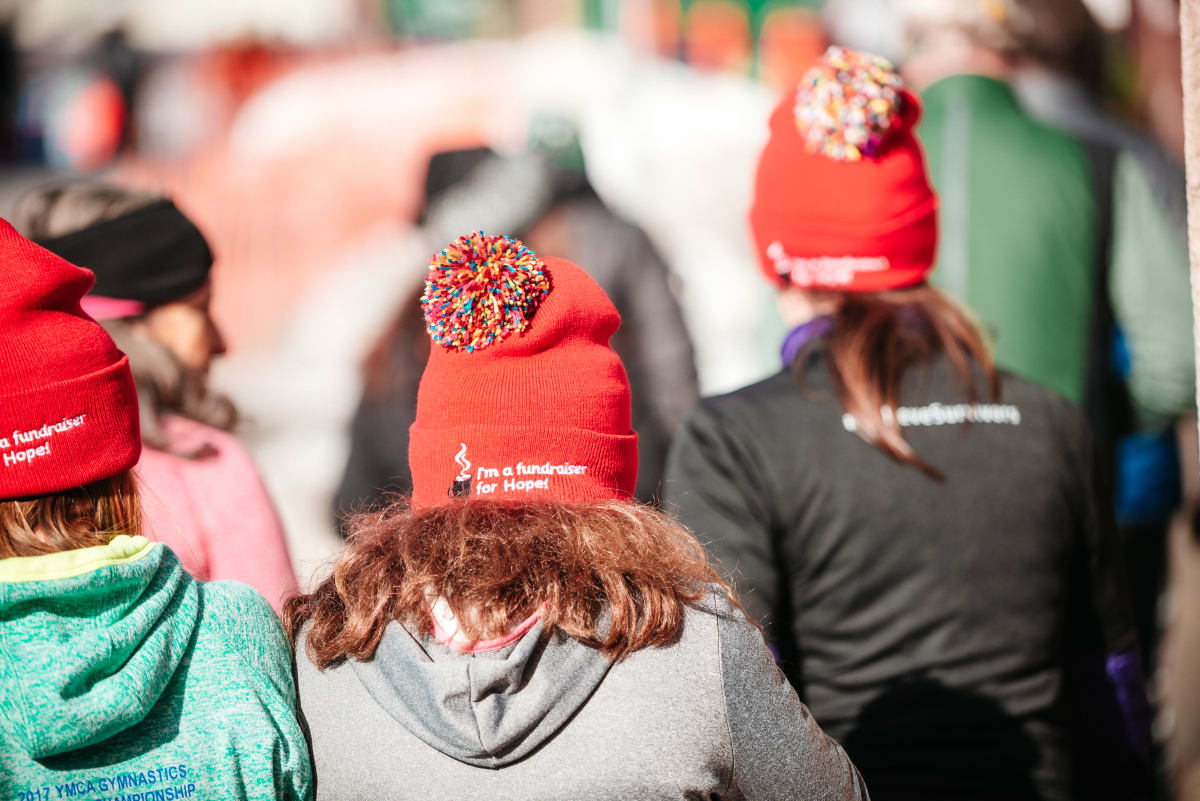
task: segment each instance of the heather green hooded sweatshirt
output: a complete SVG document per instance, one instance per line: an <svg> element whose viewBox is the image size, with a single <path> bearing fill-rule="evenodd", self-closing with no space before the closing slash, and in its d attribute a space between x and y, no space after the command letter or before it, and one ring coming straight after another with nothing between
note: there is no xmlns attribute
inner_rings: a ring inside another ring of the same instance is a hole
<svg viewBox="0 0 1200 801"><path fill-rule="evenodd" d="M289 650L279 622L267 602L250 587L231 582L198 582L183 570L174 554L162 544L122 535L107 545L41 556L0 560L0 801L175 801L181 799L305 799L311 795L311 773L306 743L294 712L295 695Z"/></svg>

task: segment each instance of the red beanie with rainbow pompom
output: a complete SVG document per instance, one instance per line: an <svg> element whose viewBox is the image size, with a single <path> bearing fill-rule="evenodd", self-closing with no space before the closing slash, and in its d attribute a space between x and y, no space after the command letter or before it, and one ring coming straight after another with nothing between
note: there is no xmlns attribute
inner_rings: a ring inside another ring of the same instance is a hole
<svg viewBox="0 0 1200 801"><path fill-rule="evenodd" d="M770 137L759 160L750 222L762 269L770 281L782 287L865 292L902 288L922 283L934 266L937 240L936 197L929 181L923 151L913 132L921 113L919 100L904 85L891 63L879 57L833 46L776 108L770 120Z"/></svg>
<svg viewBox="0 0 1200 801"><path fill-rule="evenodd" d="M50 494L121 474L136 465L141 452L137 398L128 362L101 326L81 311L80 300L93 284L93 275L20 236L7 221L0 220L0 501Z"/></svg>
<svg viewBox="0 0 1200 801"><path fill-rule="evenodd" d="M605 293L582 269L562 259L540 259L516 239L484 236L481 232L459 239L431 260L421 306L434 345L419 387L416 418L410 430L409 460L413 479L413 508L424 509L466 496L512 500L548 499L573 502L632 498L637 475L637 438L631 427L631 396L625 369L609 342L621 319Z"/></svg>

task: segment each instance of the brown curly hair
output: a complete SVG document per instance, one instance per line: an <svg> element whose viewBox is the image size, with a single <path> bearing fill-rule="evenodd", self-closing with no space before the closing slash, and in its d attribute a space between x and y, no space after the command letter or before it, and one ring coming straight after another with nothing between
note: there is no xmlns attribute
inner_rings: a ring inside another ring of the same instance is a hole
<svg viewBox="0 0 1200 801"><path fill-rule="evenodd" d="M582 504L466 499L415 512L402 500L384 509L353 518L347 550L338 558L331 573L312 593L291 598L285 605L284 620L293 642L307 621L306 652L319 669L346 658L370 659L390 621L397 620L416 632L429 630L429 598L436 595L449 601L464 634L477 641L501 636L540 606L543 623L599 650L615 661L638 649L671 644L680 633L686 605L697 603L715 584L736 606L736 597L709 564L700 544L680 525L647 505L613 502Z"/></svg>

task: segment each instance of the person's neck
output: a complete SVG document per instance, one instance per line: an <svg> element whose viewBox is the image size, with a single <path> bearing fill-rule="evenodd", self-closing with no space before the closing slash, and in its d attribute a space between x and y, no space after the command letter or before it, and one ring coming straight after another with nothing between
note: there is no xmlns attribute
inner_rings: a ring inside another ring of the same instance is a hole
<svg viewBox="0 0 1200 801"><path fill-rule="evenodd" d="M797 328L817 318L835 314L841 305L842 299L838 293L826 291L812 291L792 288L788 288L779 292L776 297L777 306L781 319L789 330Z"/></svg>
<svg viewBox="0 0 1200 801"><path fill-rule="evenodd" d="M916 53L906 61L903 71L905 77L918 91L922 91L934 83L955 75L978 75L1008 82L1014 74L1014 63L1000 53L963 43L965 44L950 44Z"/></svg>

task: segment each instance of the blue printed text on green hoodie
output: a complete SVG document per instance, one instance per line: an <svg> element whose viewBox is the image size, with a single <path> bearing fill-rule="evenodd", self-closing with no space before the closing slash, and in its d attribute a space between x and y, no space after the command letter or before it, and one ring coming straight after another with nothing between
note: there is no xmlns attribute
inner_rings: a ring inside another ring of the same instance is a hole
<svg viewBox="0 0 1200 801"><path fill-rule="evenodd" d="M295 715L290 653L278 620L265 600L249 587L231 582L198 582L183 570L172 551L160 544L122 534L107 545L47 555L0 560L0 801L175 801L179 799L305 799L311 795L311 773L305 740Z"/></svg>

